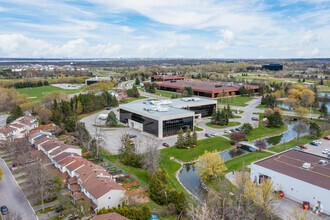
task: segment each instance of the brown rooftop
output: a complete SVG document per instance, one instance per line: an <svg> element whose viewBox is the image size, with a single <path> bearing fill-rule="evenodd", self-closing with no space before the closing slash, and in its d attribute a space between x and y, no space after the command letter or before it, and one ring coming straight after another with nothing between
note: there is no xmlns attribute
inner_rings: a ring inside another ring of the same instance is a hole
<svg viewBox="0 0 330 220"><path fill-rule="evenodd" d="M290 150L270 157L253 164L263 167L267 168L274 171L300 180L326 189L330 190L330 160L324 157L319 156L305 152L296 150ZM311 163L311 168L306 169L301 166L305 163ZM321 160L328 161L328 164L324 166L317 164Z"/></svg>
<svg viewBox="0 0 330 220"><path fill-rule="evenodd" d="M0 129L0 133L7 134L9 134L11 132L17 130L13 128L8 126L6 126Z"/></svg>
<svg viewBox="0 0 330 220"><path fill-rule="evenodd" d="M95 218L94 216L92 220L129 220L129 219L115 212L111 212L113 213L101 214L103 215L96 215Z"/></svg>
<svg viewBox="0 0 330 220"><path fill-rule="evenodd" d="M64 153L61 153L58 155L52 158L52 159L58 163L70 156L79 156L78 154L74 153L66 152L62 152Z"/></svg>
<svg viewBox="0 0 330 220"><path fill-rule="evenodd" d="M156 82L158 86L161 86L173 88L182 89L185 87L190 87L194 90L198 91L213 92L223 92L223 91L227 92L238 91L241 86L241 85L237 84L233 84L226 82L223 83L219 82L202 81L198 80L193 80L189 81L183 80L173 82L169 81L160 82ZM253 85L245 85L251 88L255 89L259 88L259 86ZM223 87L215 87L221 85Z"/></svg>

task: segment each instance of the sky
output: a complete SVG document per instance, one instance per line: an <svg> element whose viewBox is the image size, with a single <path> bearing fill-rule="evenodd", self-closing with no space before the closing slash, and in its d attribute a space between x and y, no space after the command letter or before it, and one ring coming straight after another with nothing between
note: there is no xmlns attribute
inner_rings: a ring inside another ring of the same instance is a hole
<svg viewBox="0 0 330 220"><path fill-rule="evenodd" d="M330 58L330 0L78 0L0 0L0 57L45 58L234 58L238 59L243 58Z"/></svg>

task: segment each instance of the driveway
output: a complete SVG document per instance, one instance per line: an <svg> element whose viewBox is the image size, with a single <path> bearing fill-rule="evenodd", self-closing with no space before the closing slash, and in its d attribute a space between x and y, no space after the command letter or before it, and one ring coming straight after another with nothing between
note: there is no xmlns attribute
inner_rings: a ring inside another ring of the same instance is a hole
<svg viewBox="0 0 330 220"><path fill-rule="evenodd" d="M24 194L21 190L14 178L9 169L6 165L3 159L0 159L0 168L2 169L3 173L2 179L0 182L0 206L5 205L8 207L9 211L13 213L17 212L21 214L21 216L25 219L37 219L34 212L32 208L29 204ZM2 219L6 219L5 217Z"/></svg>

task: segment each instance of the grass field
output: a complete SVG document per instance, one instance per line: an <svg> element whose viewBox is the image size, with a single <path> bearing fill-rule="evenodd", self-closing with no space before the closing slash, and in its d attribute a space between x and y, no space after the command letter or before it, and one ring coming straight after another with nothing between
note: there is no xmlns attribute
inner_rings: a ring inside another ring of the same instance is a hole
<svg viewBox="0 0 330 220"><path fill-rule="evenodd" d="M195 126L194 125L194 129L197 133L197 131L203 131L203 129L199 127Z"/></svg>
<svg viewBox="0 0 330 220"><path fill-rule="evenodd" d="M120 103L121 104L126 104L131 102L134 101L147 98L148 97L142 96L140 96L136 98L130 98Z"/></svg>
<svg viewBox="0 0 330 220"><path fill-rule="evenodd" d="M222 105L226 105L228 104L234 106L241 106L243 107L247 106L246 102L250 101L254 98L250 97L246 97L236 96L234 98L230 97L226 98L218 98L217 100L218 104Z"/></svg>
<svg viewBox="0 0 330 220"><path fill-rule="evenodd" d="M51 86L42 86L42 87L24 88L20 89L16 89L19 93L28 95L29 96L30 96L32 101L37 101L41 100L43 96L51 92L55 91L59 91L64 92L67 94L72 94L77 93L83 91L83 88L77 89L71 89L73 90L67 89L62 89L57 87Z"/></svg>
<svg viewBox="0 0 330 220"><path fill-rule="evenodd" d="M227 161L225 163L227 169L226 173L233 171L233 170L236 171L243 167L243 166L245 167L252 163L252 162L274 155L268 152L258 151L254 152L252 152L235 158Z"/></svg>
<svg viewBox="0 0 330 220"><path fill-rule="evenodd" d="M239 122L229 122L229 124L225 126L220 126L211 124L211 122L208 122L207 121L206 126L218 129L221 129L235 126L242 124Z"/></svg>
<svg viewBox="0 0 330 220"><path fill-rule="evenodd" d="M213 138L201 139L203 140L198 140L198 143L196 147L188 149L178 149L174 147L172 147L166 148L161 150L161 152L169 157L174 157L179 160L185 162L193 161L203 154L205 150L210 151L222 151L230 148L230 141L221 137L211 137Z"/></svg>

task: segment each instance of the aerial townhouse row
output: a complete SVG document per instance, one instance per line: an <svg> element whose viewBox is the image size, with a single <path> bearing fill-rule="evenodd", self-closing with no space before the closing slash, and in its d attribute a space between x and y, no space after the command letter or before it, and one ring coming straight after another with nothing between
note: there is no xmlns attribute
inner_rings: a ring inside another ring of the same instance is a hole
<svg viewBox="0 0 330 220"><path fill-rule="evenodd" d="M4 126L5 127L0 128L0 141L4 141L9 140L11 141L17 138L22 138L26 136L29 131L39 126L39 124L36 118L32 116L24 116L17 119L11 123Z"/></svg>
<svg viewBox="0 0 330 220"><path fill-rule="evenodd" d="M64 181L70 192L75 204L79 200L83 199L85 200L89 199L91 203L91 206L95 212L104 207L107 208L116 207L122 203L125 199L125 190L122 186L115 182L115 178L111 175L101 166L95 164L81 157L81 147L66 144L60 141L49 132L40 129L36 129L28 133L29 141L34 147L45 154L52 162L56 168L58 168L60 175Z"/></svg>

